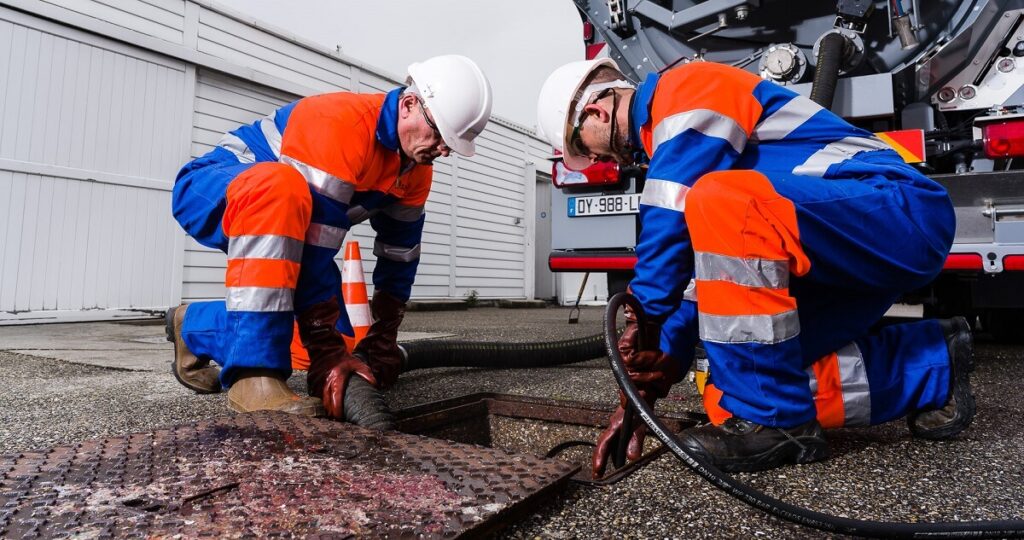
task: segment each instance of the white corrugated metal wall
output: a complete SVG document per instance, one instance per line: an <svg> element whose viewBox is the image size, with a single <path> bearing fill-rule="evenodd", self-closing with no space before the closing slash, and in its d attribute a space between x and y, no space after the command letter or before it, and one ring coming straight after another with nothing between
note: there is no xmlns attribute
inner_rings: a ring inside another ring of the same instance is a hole
<svg viewBox="0 0 1024 540"><path fill-rule="evenodd" d="M109 319L162 308L180 301L222 297L225 256L185 238L169 213L171 184L178 167L190 158L207 152L223 132L264 115L298 96L340 89L374 93L392 89L398 82L382 73L200 0L0 0L0 52L0 97L0 212L0 279L0 324L48 320ZM460 298L475 290L481 298L520 298L533 296L533 213L535 162L545 167L546 145L523 128L496 119L478 139L478 155L470 159L455 157L437 161L414 298ZM349 238L360 240L368 281L373 271L372 230L360 224Z"/></svg>

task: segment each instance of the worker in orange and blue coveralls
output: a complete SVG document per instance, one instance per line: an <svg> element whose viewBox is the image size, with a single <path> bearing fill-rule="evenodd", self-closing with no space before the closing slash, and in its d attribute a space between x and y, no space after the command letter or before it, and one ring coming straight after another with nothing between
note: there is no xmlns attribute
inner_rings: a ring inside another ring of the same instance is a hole
<svg viewBox="0 0 1024 540"><path fill-rule="evenodd" d="M640 201L640 225L635 276L629 285L660 336L659 350L637 351L637 322L629 322L618 344L630 376L650 404L667 393L689 367L697 342L702 340L711 368L704 403L712 423L683 432L685 447L727 471L752 471L827 458L829 449L821 428L877 424L906 416L913 435L938 440L958 434L970 424L976 410L967 375L973 367L971 329L964 318L919 321L870 330L900 295L928 284L940 272L953 240L956 219L946 191L905 162L882 141L791 90L737 68L699 61L649 76L636 88L607 59L573 62L556 70L546 81L539 99L538 126L572 170L603 160L631 163L650 158ZM594 476L601 475L624 416L621 405L597 443L592 462ZM638 458L646 428L642 423L629 437L627 457Z"/></svg>
<svg viewBox="0 0 1024 540"><path fill-rule="evenodd" d="M275 410L304 415L343 418L344 389L353 373L382 389L393 384L401 369L401 353L395 341L418 266L425 204L432 182L432 161L453 151L466 157L475 154L474 140L489 122L492 98L489 82L476 64L461 55L444 55L409 65L407 85L383 94L333 93L303 98L225 135L213 150L183 167L173 189L172 209L176 220L198 243L227 253L226 300L191 303L167 311L168 339L175 343L174 374L182 384L198 392L211 393L227 388L228 407L236 411ZM371 327L354 352L347 350L341 333L353 334L340 293L340 273L334 259L352 225L368 219L376 234ZM299 396L285 384L291 372L290 344L295 321L310 358L307 398Z"/></svg>

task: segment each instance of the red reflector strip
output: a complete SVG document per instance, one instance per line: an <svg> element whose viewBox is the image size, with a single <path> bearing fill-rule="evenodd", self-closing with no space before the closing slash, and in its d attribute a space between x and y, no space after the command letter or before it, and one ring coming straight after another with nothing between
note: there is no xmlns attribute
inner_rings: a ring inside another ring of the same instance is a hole
<svg viewBox="0 0 1024 540"><path fill-rule="evenodd" d="M629 257L610 257L604 256L586 257L549 257L549 266L551 270L576 271L630 270L634 268L637 260L635 256Z"/></svg>
<svg viewBox="0 0 1024 540"><path fill-rule="evenodd" d="M1003 262L1004 270L1024 271L1024 255L1011 255L1004 257Z"/></svg>
<svg viewBox="0 0 1024 540"><path fill-rule="evenodd" d="M947 259L943 267L944 270L982 270L983 264L981 255L977 254L950 254Z"/></svg>

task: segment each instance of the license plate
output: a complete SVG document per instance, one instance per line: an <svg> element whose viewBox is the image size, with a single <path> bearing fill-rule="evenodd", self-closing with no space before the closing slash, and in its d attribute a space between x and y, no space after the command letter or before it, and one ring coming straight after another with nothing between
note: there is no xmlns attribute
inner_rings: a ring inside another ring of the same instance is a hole
<svg viewBox="0 0 1024 540"><path fill-rule="evenodd" d="M638 214L639 208L640 194L623 194L615 195L579 197L568 197L568 217L582 217L631 214Z"/></svg>

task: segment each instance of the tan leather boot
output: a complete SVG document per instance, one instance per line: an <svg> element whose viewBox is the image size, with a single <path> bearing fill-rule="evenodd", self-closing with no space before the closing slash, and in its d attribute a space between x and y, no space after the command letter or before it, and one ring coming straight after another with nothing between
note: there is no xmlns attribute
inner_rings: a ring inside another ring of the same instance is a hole
<svg viewBox="0 0 1024 540"><path fill-rule="evenodd" d="M203 394L217 393L221 391L221 385L219 379L220 369L210 364L210 359L200 359L189 350L182 338L181 328L188 305L184 305L168 309L165 318L166 339L174 344L175 355L171 370L176 379L184 386L198 393Z"/></svg>
<svg viewBox="0 0 1024 540"><path fill-rule="evenodd" d="M289 388L279 372L265 369L247 369L241 370L227 393L228 406L231 410L243 413L264 410L278 411L303 416L317 417L325 415L321 399L310 397L300 397Z"/></svg>

